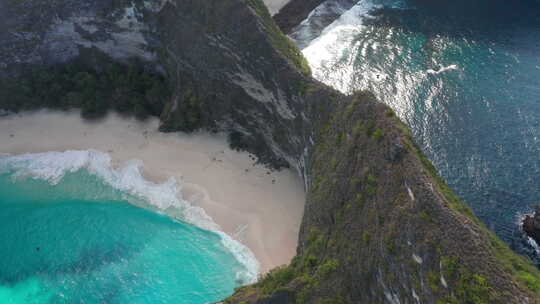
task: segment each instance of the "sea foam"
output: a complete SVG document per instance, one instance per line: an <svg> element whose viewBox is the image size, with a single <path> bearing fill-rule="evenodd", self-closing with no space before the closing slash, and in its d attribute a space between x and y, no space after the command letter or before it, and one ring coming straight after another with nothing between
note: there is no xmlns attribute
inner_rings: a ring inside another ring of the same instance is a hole
<svg viewBox="0 0 540 304"><path fill-rule="evenodd" d="M125 166L118 168L112 167L112 159L108 154L94 150L74 150L62 152L52 152L32 154L10 155L0 155L0 174L12 172L15 179L23 179L30 178L44 180L53 185L58 184L66 174L84 170L100 179L106 184L128 195L145 201L151 208L155 208L168 215L219 235L222 243L247 270L237 273L237 279L243 283L252 283L256 281L259 271L259 264L254 255L248 248L225 233L221 229L203 209L193 205L182 198L181 187L173 177L163 183L155 183L144 178L142 174L143 162L136 160L129 161Z"/></svg>
<svg viewBox="0 0 540 304"><path fill-rule="evenodd" d="M460 68L455 64L451 64L453 65L445 66L447 67L441 66L438 70L428 69L427 72L429 74L439 74L448 71L453 70L457 70Z"/></svg>
<svg viewBox="0 0 540 304"><path fill-rule="evenodd" d="M364 40L371 39L369 34L364 35L366 21L374 19L373 13L378 9L387 8L402 10L409 10L415 8L407 6L404 1L362 0L345 12L338 18L322 30L320 36L314 39L306 32L312 25L317 27L317 15L324 16L324 12L314 15L303 21L302 26L297 28L297 32L290 35L295 38L298 45L306 46L301 50L308 61L316 79L344 93L351 93L359 88L354 82L357 72L356 61L360 58L370 58L369 54L374 52L380 47L378 43L365 43ZM386 72L378 70L372 71L363 71L362 75L376 75L369 78L373 81L378 82L385 79ZM322 5L318 9L324 10L326 6Z"/></svg>

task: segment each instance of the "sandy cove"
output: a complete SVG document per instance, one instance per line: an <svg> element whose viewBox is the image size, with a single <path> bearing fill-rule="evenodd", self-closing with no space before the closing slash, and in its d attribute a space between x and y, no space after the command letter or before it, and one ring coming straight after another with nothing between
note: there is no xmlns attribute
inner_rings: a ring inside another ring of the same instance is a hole
<svg viewBox="0 0 540 304"><path fill-rule="evenodd" d="M110 154L117 167L134 158L143 161L145 177L155 182L163 182L173 176L182 187L181 194L183 198L204 209L224 231L251 249L260 263L262 273L280 265L289 263L296 251L297 239L304 208L305 195L300 178L292 170L271 171L260 165L255 165L254 157L247 153L230 150L224 135L171 133L166 134L158 132L158 119L152 119L142 122L112 114L99 121L89 122L82 120L77 112L59 112L39 111L0 118L0 153L18 154L57 151L94 149Z"/></svg>

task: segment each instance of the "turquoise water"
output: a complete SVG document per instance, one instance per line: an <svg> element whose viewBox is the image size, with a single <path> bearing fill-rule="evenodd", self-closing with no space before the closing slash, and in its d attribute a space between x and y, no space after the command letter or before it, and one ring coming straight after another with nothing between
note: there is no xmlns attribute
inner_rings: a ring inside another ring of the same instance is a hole
<svg viewBox="0 0 540 304"><path fill-rule="evenodd" d="M237 286L246 282L242 275L247 269L225 245L220 235L197 227L148 209L137 207L127 202L145 204L143 199L135 199L132 194L113 188L89 166L75 170L59 169L55 162L44 156L39 164L31 157L25 157L24 161L14 162L8 157L0 157L0 260L0 304L39 303L213 303L230 295ZM25 166L34 170L25 172Z"/></svg>
<svg viewBox="0 0 540 304"><path fill-rule="evenodd" d="M389 106L410 126L417 141L447 181L473 208L476 214L492 229L515 249L535 256L521 236L519 218L540 201L540 2L531 0L517 1L487 0L424 1L416 0L361 0L335 23L323 31L322 37L315 41L302 43L309 45L304 51L318 79L347 93L357 90L368 89ZM295 37L310 37L298 33ZM317 19L310 23L317 26Z"/></svg>

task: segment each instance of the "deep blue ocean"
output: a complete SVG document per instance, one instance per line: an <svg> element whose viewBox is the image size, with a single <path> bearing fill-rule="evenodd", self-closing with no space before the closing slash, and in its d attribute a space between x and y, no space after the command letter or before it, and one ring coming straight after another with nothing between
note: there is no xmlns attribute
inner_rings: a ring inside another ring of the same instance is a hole
<svg viewBox="0 0 540 304"><path fill-rule="evenodd" d="M402 1L362 0L325 29L317 29L317 16L313 16L300 27L294 35L301 45L308 45L303 51L313 68L316 78L347 93L361 89L372 90L381 101L391 106L412 129L416 140L439 170L441 174L484 222L517 251L535 256L534 252L520 233L519 218L536 204L540 204L540 1ZM314 40L310 33L322 30L323 35Z"/></svg>
<svg viewBox="0 0 540 304"><path fill-rule="evenodd" d="M251 258L248 250L219 231L211 231L196 226L212 226L212 222L197 221L197 213L186 203L176 199L175 183L157 184L144 180L136 163L121 169L112 169L108 155L95 151L68 151L16 156L0 156L0 304L59 303L113 304L174 303L214 303L232 294L234 288L252 281L257 272L245 257ZM176 218L170 214L184 215L191 223Z"/></svg>

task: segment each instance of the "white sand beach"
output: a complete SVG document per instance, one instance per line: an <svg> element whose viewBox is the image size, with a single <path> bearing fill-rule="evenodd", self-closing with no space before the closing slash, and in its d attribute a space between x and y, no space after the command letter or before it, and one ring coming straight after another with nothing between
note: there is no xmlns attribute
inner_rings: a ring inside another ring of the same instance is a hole
<svg viewBox="0 0 540 304"><path fill-rule="evenodd" d="M194 134L172 133L166 134L158 132L158 119L152 119L142 122L112 114L97 122L87 122L81 119L78 112L58 112L41 111L33 113L24 113L0 118L0 153L14 154L93 149L108 153L119 167L126 161L137 159L144 162L144 175L152 181L163 182L173 176L182 187L181 191L183 198L204 209L225 232L250 248L261 264L261 273L283 264L287 264L295 254L299 229L303 213L305 195L301 179L290 170L274 172L255 164L250 154L229 149L224 136L201 133Z"/></svg>
<svg viewBox="0 0 540 304"><path fill-rule="evenodd" d="M290 0L263 0L269 10L271 15L274 15L279 12L279 10L285 6Z"/></svg>

